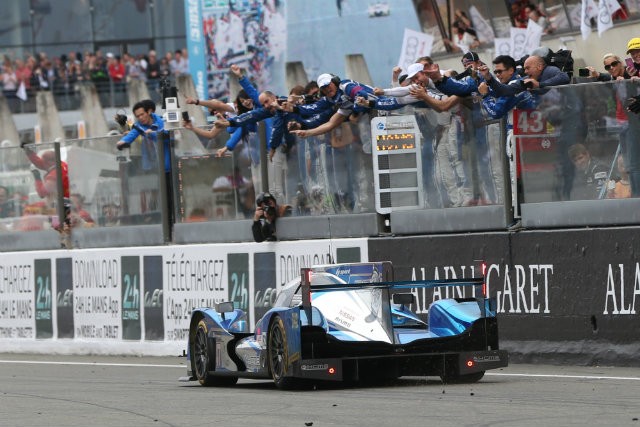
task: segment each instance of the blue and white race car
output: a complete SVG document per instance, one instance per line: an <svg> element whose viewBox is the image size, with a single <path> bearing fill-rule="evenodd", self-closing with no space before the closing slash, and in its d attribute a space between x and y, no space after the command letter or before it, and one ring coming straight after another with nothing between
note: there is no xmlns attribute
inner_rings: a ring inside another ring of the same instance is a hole
<svg viewBox="0 0 640 427"><path fill-rule="evenodd" d="M465 279L397 282L392 280L392 268L389 262L326 265L302 269L301 278L289 282L277 296L274 306L257 321L254 332L247 331L246 313L233 307L232 301L218 304L216 308L199 308L192 312L188 345L188 380L197 380L204 386L234 385L239 378L272 379L278 388L289 389L315 381L353 381L373 379L392 379L404 376L440 376L444 382L476 382L482 378L486 370L508 366L508 352L499 349L495 302L484 295L483 279ZM416 295L426 288L453 287L458 297L434 301L430 306L426 321L412 311Z"/></svg>

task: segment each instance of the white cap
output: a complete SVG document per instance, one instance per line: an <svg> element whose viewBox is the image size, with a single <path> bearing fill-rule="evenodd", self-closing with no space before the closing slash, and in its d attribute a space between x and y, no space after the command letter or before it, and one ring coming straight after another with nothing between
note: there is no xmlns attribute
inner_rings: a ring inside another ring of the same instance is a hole
<svg viewBox="0 0 640 427"><path fill-rule="evenodd" d="M411 64L408 68L407 78L409 79L413 78L416 74L424 70L424 65L420 63L413 63L415 64Z"/></svg>
<svg viewBox="0 0 640 427"><path fill-rule="evenodd" d="M332 75L327 73L324 73L319 76L317 80L318 87L321 88L330 84L332 79Z"/></svg>
<svg viewBox="0 0 640 427"><path fill-rule="evenodd" d="M107 58L114 58L114 54L112 52L108 52L106 55Z"/></svg>

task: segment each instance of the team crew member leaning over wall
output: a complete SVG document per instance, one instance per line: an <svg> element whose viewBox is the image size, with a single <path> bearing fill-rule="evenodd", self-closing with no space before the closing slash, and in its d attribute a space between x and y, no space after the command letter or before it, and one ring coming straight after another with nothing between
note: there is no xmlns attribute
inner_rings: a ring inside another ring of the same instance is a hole
<svg viewBox="0 0 640 427"><path fill-rule="evenodd" d="M132 126L130 131L125 135L115 144L119 151L128 147L139 137L142 145L142 168L146 171L154 170L157 165L158 158L156 146L161 138L163 146L164 167L167 191L168 212L171 217L173 216L172 196L171 191L173 187L171 176L171 152L169 138L164 135L164 121L159 115L155 114L155 103L150 100L145 100L135 103L132 109L137 121Z"/></svg>

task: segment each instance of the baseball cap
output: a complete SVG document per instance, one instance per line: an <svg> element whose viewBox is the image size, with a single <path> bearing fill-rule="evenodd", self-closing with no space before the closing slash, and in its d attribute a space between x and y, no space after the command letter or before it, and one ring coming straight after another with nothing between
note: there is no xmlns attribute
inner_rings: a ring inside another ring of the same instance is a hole
<svg viewBox="0 0 640 427"><path fill-rule="evenodd" d="M631 38L633 39L629 40L627 47L627 53L628 55L631 50L636 50L640 49L640 38Z"/></svg>
<svg viewBox="0 0 640 427"><path fill-rule="evenodd" d="M330 84L332 79L332 75L327 73L323 73L325 74L322 74L318 77L317 82L319 88L322 88Z"/></svg>
<svg viewBox="0 0 640 427"><path fill-rule="evenodd" d="M470 51L466 53L465 53L462 58L462 62L471 62L480 61L479 55L475 52Z"/></svg>
<svg viewBox="0 0 640 427"><path fill-rule="evenodd" d="M411 64L408 68L407 77L409 79L413 78L416 74L424 70L424 65L420 63L413 63L415 64Z"/></svg>
<svg viewBox="0 0 640 427"><path fill-rule="evenodd" d="M112 52L108 52L106 55L107 58L114 58L114 54Z"/></svg>

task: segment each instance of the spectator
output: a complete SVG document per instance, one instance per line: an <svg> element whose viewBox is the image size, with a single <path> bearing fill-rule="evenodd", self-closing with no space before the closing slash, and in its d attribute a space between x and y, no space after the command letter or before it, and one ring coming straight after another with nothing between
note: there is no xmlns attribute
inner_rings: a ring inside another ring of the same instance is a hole
<svg viewBox="0 0 640 427"><path fill-rule="evenodd" d="M125 64L126 72L126 77L127 81L136 80L146 80L146 75L143 71L139 63L133 55L127 54L125 53L123 56Z"/></svg>
<svg viewBox="0 0 640 427"><path fill-rule="evenodd" d="M126 77L126 69L119 55L113 55L111 52L107 53L108 63L108 73L112 83L115 94L118 100L117 102L121 102L121 98L124 97L124 93L126 90L126 85L125 81Z"/></svg>
<svg viewBox="0 0 640 427"><path fill-rule="evenodd" d="M146 72L147 80L156 80L161 78L161 63L158 61L156 51L152 49L149 53L149 60L147 65Z"/></svg>
<svg viewBox="0 0 640 427"><path fill-rule="evenodd" d="M8 188L4 186L0 186L0 218L8 218L18 216L16 213L16 208L14 204L14 200L10 197L10 193Z"/></svg>
<svg viewBox="0 0 640 427"><path fill-rule="evenodd" d="M626 71L631 77L640 76L640 38L633 38L628 42L626 54L631 56L630 57L632 61L631 64L627 63Z"/></svg>
<svg viewBox="0 0 640 427"><path fill-rule="evenodd" d="M104 91L108 90L108 83L110 78L106 63L104 62L104 58L99 58L93 54L89 63L89 73L91 81L95 84L96 88L100 91L100 90Z"/></svg>
<svg viewBox="0 0 640 427"><path fill-rule="evenodd" d="M569 147L568 152L569 157L575 166L575 178L573 182L573 187L571 191L571 200L588 200L597 199L603 186L607 181L608 172L606 167L591 157L591 154L583 144L575 144Z"/></svg>
<svg viewBox="0 0 640 427"><path fill-rule="evenodd" d="M15 72L18 86L24 83L25 89L29 90L31 87L31 77L33 73L32 66L17 58L15 62L16 66Z"/></svg>
<svg viewBox="0 0 640 427"><path fill-rule="evenodd" d="M18 90L18 79L12 64L10 60L5 60L3 68L2 77L3 92L5 97L8 101L10 107L15 107L16 93L17 88Z"/></svg>
<svg viewBox="0 0 640 427"><path fill-rule="evenodd" d="M532 21L538 25L543 29L543 34L547 34L552 32L549 21L547 19L540 11L536 5L529 3L523 8L529 20Z"/></svg>
<svg viewBox="0 0 640 427"><path fill-rule="evenodd" d="M629 175L626 169L623 155L620 153L616 160L617 171L619 175L619 179L615 180L611 179L608 183L607 190L607 198L631 198L631 188L629 179Z"/></svg>
<svg viewBox="0 0 640 427"><path fill-rule="evenodd" d="M107 227L114 226L118 226L121 224L120 215L120 205L112 202L110 202L102 206L102 217L100 220L100 225Z"/></svg>
<svg viewBox="0 0 640 427"><path fill-rule="evenodd" d="M631 75L628 73L624 63L620 57L612 53L606 53L603 58L603 63L606 73L600 73L592 66L585 67L589 70L589 77L595 78L598 81L605 81L631 79Z"/></svg>
<svg viewBox="0 0 640 427"><path fill-rule="evenodd" d="M172 74L176 76L183 74L188 74L189 71L188 66L188 62L186 58L184 58L181 50L176 50L173 59L169 62L171 71Z"/></svg>
<svg viewBox="0 0 640 427"><path fill-rule="evenodd" d="M91 216L89 212L84 209L84 197L78 193L74 193L70 195L71 209L72 214L80 218L84 223L89 224L94 224L95 222Z"/></svg>
<svg viewBox="0 0 640 427"><path fill-rule="evenodd" d="M456 20L453 25L454 34L452 39L443 39L444 43L456 52L460 52L461 51L466 52L472 49L476 49L481 44L475 33L463 20Z"/></svg>

